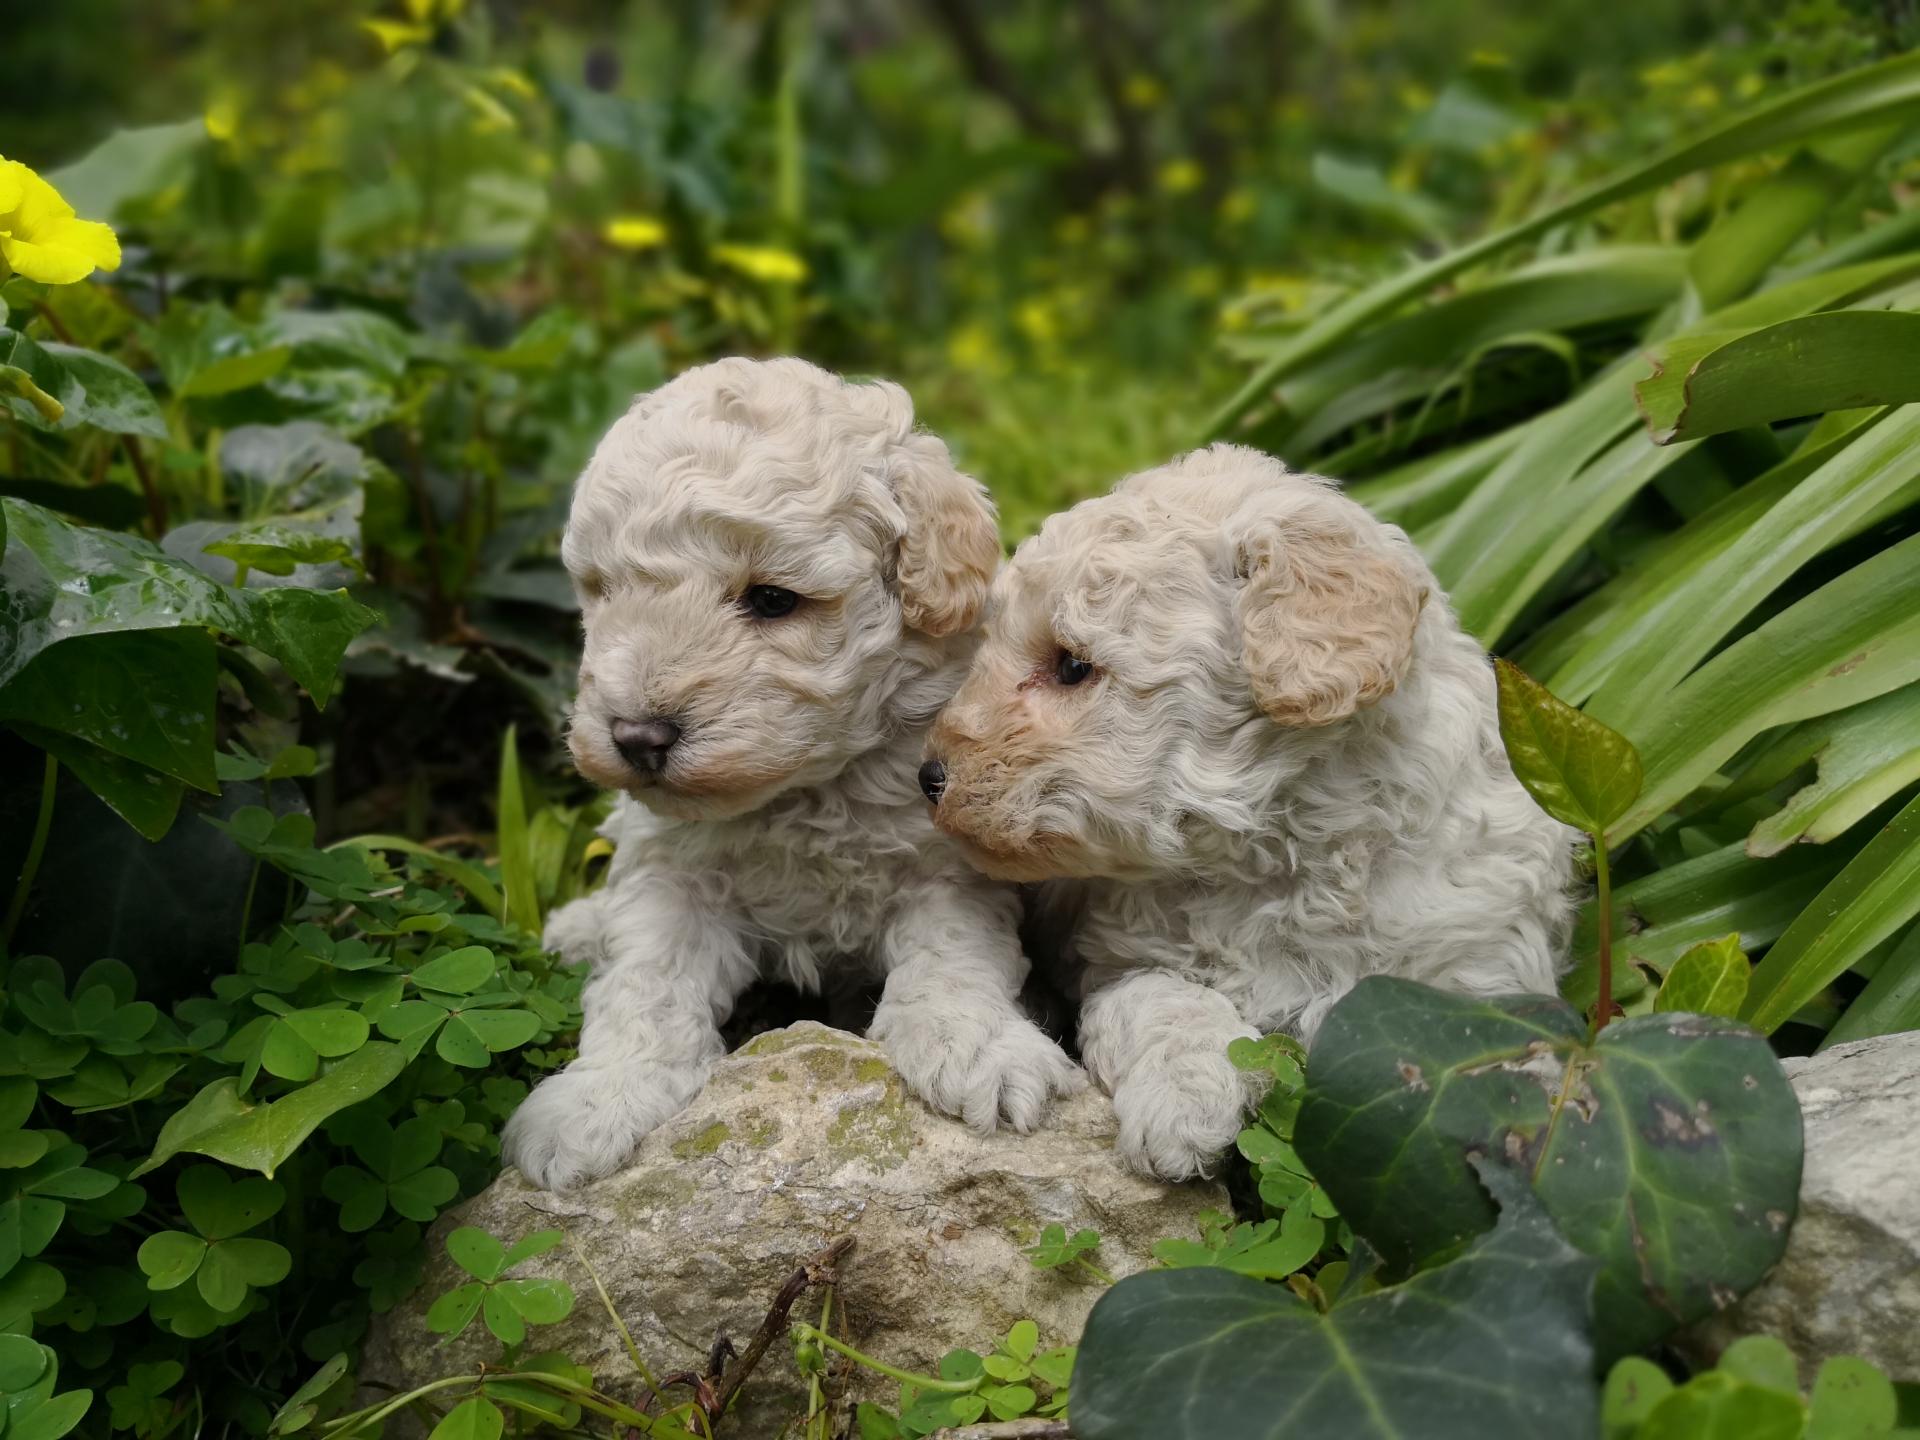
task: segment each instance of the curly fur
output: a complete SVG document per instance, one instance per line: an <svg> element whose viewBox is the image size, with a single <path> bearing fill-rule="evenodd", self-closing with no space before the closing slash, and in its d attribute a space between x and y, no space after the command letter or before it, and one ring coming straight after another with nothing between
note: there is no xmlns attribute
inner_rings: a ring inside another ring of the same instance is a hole
<svg viewBox="0 0 1920 1440"><path fill-rule="evenodd" d="M569 744L582 774L622 793L606 831L618 844L606 887L551 917L548 944L591 965L579 1059L535 1089L506 1127L506 1156L537 1184L562 1189L608 1172L696 1093L723 1048L718 1029L740 992L762 973L818 989L825 968L853 960L886 976L872 1028L916 1094L979 1127L1033 1128L1051 1097L1080 1083L1080 1071L1021 1011L1017 997L1028 968L1017 939L1018 895L977 873L929 823L913 779L932 717L962 679L999 551L991 504L978 484L955 470L941 441L915 431L910 399L894 384L851 384L798 360L729 359L688 372L639 401L605 438L578 484L561 553L581 595L586 634ZM613 721L673 717L683 733L657 777L629 765L612 740ZM805 597L791 616L759 619L741 601L754 584L779 585Z"/></svg>
<svg viewBox="0 0 1920 1440"><path fill-rule="evenodd" d="M1319 478L1294 474L1258 451L1222 444L1126 480L1113 493L1050 519L996 580L985 641L963 687L936 723L929 750L947 770L935 819L986 873L1071 889L1083 1059L1116 1100L1122 1149L1139 1168L1174 1178L1204 1171L1234 1138L1250 1093L1224 1055L1231 1038L1282 1028L1308 1038L1332 1004L1363 975L1390 972L1470 994L1550 990L1570 919L1573 833L1539 811L1511 774L1497 730L1494 680L1484 652L1460 629L1411 542ZM1057 675L1063 650L1095 667L1071 687Z"/></svg>

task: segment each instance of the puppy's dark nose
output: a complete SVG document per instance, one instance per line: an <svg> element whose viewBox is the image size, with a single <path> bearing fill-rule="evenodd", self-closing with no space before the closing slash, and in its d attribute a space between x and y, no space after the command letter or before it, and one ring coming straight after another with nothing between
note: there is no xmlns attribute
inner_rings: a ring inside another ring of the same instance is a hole
<svg viewBox="0 0 1920 1440"><path fill-rule="evenodd" d="M612 722L611 733L615 746L632 767L646 774L657 774L665 767L668 753L681 737L681 728L671 720L656 718L643 721L617 719Z"/></svg>
<svg viewBox="0 0 1920 1440"><path fill-rule="evenodd" d="M929 759L918 770L918 783L923 793L930 802L938 804L944 792L946 784L946 773L944 765L938 759Z"/></svg>

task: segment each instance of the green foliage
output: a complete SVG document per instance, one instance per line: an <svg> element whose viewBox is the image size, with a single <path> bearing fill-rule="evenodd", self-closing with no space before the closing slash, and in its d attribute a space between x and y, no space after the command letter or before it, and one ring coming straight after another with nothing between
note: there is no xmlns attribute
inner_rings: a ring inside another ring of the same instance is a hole
<svg viewBox="0 0 1920 1440"><path fill-rule="evenodd" d="M1468 1164L1471 1154L1497 1155L1526 1174L1547 1211L1577 1247L1602 1261L1594 1296L1596 1348L1609 1357L1645 1347L1680 1323L1714 1312L1725 1295L1751 1288L1779 1256L1797 1203L1801 1153L1798 1101L1762 1038L1734 1022L1668 1015L1629 1018L1592 1039L1572 1008L1548 996L1485 1001L1445 996L1407 981L1375 976L1362 982L1323 1025L1297 1132L1301 1152L1355 1229L1400 1271L1431 1261L1492 1224L1493 1214Z"/></svg>
<svg viewBox="0 0 1920 1440"><path fill-rule="evenodd" d="M1801 1398L1795 1358L1783 1343L1769 1336L1748 1336L1729 1345L1716 1367L1700 1372L1678 1385L1661 1369L1641 1357L1624 1357L1610 1371L1602 1394L1601 1419L1603 1440L1680 1440L1709 1435L1738 1435L1780 1440L1862 1440L1896 1433L1898 1410L1896 1392L1888 1378L1866 1362L1843 1355L1823 1362L1808 1396Z"/></svg>
<svg viewBox="0 0 1920 1440"><path fill-rule="evenodd" d="M299 882L287 921L268 925L210 989L161 1006L138 998L133 974L116 961L99 961L69 983L52 961L24 956L6 967L0 1034L0 1291L8 1362L55 1344L67 1370L107 1393L101 1421L146 1437L165 1435L195 1417L261 1432L311 1357L354 1344L372 1314L392 1307L420 1275L426 1223L487 1182L498 1162L498 1126L547 1057L526 1047L577 1026L579 977L556 969L523 937L407 872L378 867L361 851L313 851L308 827L280 828L266 812L238 812L230 828ZM428 995L441 1030L462 1010L512 1019L477 1069L443 1058L423 1028L393 1021ZM86 1391L53 1392L52 1360L20 1385L34 1416L20 1433L56 1440L86 1411ZM564 1314L554 1282L504 1282L484 1302L495 1331ZM262 1377L258 1386L206 1392L208 1364L243 1364ZM283 1414L283 1430L306 1408L316 1391Z"/></svg>
<svg viewBox="0 0 1920 1440"><path fill-rule="evenodd" d="M1014 1421L1028 1416L1067 1419L1078 1348L1069 1346L1040 1351L1040 1329L1031 1319L1020 1319L986 1355L967 1349L953 1349L941 1358L938 1377L920 1377L893 1370L808 1326L796 1327L796 1345L803 1348L823 1344L900 1381L899 1401L895 1412L866 1402L856 1407L855 1423L860 1440L911 1440L951 1426ZM805 1374L812 1364L804 1358L800 1365Z"/></svg>
<svg viewBox="0 0 1920 1440"><path fill-rule="evenodd" d="M1353 1296L1322 1312L1285 1289L1213 1268L1155 1271L1123 1280L1096 1305L1082 1341L1073 1412L1074 1431L1093 1440L1224 1435L1480 1436L1488 1433L1592 1435L1597 1409L1585 1312L1595 1263L1568 1245L1514 1174L1494 1166L1484 1172L1502 1206L1498 1224L1447 1262L1386 1291ZM1176 1352L1184 1362L1175 1368L1161 1362Z"/></svg>

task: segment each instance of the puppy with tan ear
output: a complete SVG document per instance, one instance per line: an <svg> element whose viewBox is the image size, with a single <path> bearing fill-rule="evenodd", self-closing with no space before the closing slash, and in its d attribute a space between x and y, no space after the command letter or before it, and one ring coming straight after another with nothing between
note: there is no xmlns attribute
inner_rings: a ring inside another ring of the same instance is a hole
<svg viewBox="0 0 1920 1440"><path fill-rule="evenodd" d="M997 579L988 636L960 693L937 721L921 778L939 824L987 875L1057 884L1082 906L1071 946L1083 1002L1079 1033L1086 1066L1115 1099L1122 1151L1138 1168L1174 1179L1205 1171L1236 1137L1250 1093L1225 1053L1232 1038L1283 1029L1307 1039L1331 1005L1364 975L1388 973L1474 994L1551 991L1570 918L1574 833L1540 812L1511 774L1498 733L1493 672L1482 649L1462 632L1409 539L1318 478L1296 474L1252 449L1220 444L1124 481L1113 493L1052 517Z"/></svg>
<svg viewBox="0 0 1920 1440"><path fill-rule="evenodd" d="M1034 1128L1052 1096L1083 1083L1080 1071L1019 1007L1027 965L1017 937L1018 894L967 865L956 843L937 834L913 789L929 723L963 678L1000 549L991 502L935 437L916 431L909 397L892 383L851 384L801 361L728 359L690 371L638 401L604 439L576 488L562 553L584 606L585 642L569 744L581 773L621 795L606 831L618 844L604 890L553 915L547 944L591 964L578 1060L537 1087L506 1126L505 1155L538 1185L561 1189L609 1172L696 1093L723 1047L718 1027L748 983L763 974L816 990L827 967L853 961L885 977L872 1029L915 1094L978 1127Z"/></svg>

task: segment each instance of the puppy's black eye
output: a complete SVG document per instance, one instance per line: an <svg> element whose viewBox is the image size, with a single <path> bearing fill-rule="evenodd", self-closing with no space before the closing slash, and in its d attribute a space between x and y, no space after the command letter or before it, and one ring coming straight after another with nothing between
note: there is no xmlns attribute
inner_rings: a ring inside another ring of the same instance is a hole
<svg viewBox="0 0 1920 1440"><path fill-rule="evenodd" d="M1092 664L1062 649L1056 663L1056 677L1062 686L1075 686L1086 680L1093 671Z"/></svg>
<svg viewBox="0 0 1920 1440"><path fill-rule="evenodd" d="M801 597L793 591L770 585L753 585L746 591L745 602L750 612L757 617L764 619L777 619L792 613L800 602Z"/></svg>

